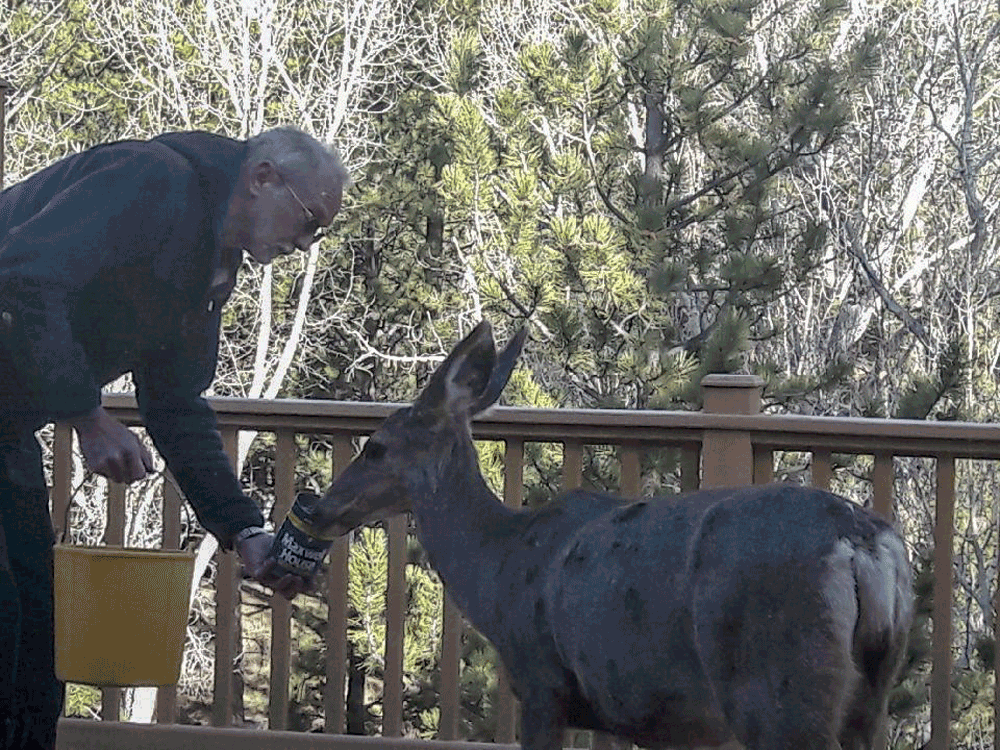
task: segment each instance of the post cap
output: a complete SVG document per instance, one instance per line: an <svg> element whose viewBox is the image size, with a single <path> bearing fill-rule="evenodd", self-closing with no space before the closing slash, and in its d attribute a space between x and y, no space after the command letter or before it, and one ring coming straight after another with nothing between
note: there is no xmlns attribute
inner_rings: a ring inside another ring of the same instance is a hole
<svg viewBox="0 0 1000 750"><path fill-rule="evenodd" d="M713 413L755 414L760 412L761 398L765 384L764 380L756 375L748 375L715 373L707 375L701 379L703 394L703 411Z"/></svg>
<svg viewBox="0 0 1000 750"><path fill-rule="evenodd" d="M706 375L702 378L701 383L703 387L746 388L761 388L765 385L765 381L760 377L756 375L714 373Z"/></svg>

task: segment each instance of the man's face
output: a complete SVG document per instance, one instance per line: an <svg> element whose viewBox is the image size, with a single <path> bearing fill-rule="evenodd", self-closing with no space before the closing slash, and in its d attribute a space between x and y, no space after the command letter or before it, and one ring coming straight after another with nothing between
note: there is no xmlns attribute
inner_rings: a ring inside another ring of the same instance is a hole
<svg viewBox="0 0 1000 750"><path fill-rule="evenodd" d="M247 228L245 248L254 259L263 264L270 263L276 256L290 254L296 250L306 250L320 238L322 229L330 224L341 207L342 191L337 180L321 174L305 175L281 174L269 164L261 164L250 175L252 200L247 209Z"/></svg>

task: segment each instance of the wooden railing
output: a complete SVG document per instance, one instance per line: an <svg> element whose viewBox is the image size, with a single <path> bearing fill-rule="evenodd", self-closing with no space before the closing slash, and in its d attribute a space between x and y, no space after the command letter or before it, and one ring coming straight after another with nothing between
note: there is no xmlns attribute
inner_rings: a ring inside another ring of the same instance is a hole
<svg viewBox="0 0 1000 750"><path fill-rule="evenodd" d="M711 376L704 381L706 407L700 412L601 410L549 410L496 407L474 422L475 438L505 442L504 502L512 506L522 505L525 444L529 442L563 444L562 488L581 485L587 445L616 446L620 464L620 491L638 495L642 487L641 460L647 451L668 447L680 449L680 489L772 482L776 457L784 450L811 454L811 484L830 487L835 454L872 455L871 492L873 507L887 515L893 515L894 458L924 456L935 460L933 667L931 682L931 748L943 750L950 745L951 627L956 459L1000 459L1000 425L760 414L761 380L745 376ZM355 437L371 433L399 405L295 400L274 401L214 399L226 450L235 458L239 430L271 431L277 437L274 470L275 520L283 517L295 495L296 435L308 434L330 436L333 447L330 459L334 474L352 458ZM407 519L400 517L387 522L389 563L382 736L399 737L402 730L403 641ZM331 549L325 584L328 613L326 632L325 732L335 734L345 731L345 707L348 541L340 539ZM216 587L215 680L212 725L223 728L232 725L233 665L241 646L234 637L240 596L234 555L219 556ZM442 636L439 740L459 740L460 615L446 597ZM272 604L269 727L277 730L286 729L292 648L289 604L277 598ZM70 493L69 431L56 429L53 474L53 518L58 527ZM495 742L514 743L516 704L509 690L501 690ZM164 548L178 545L181 499L167 486L164 493ZM122 542L124 489L111 488L106 543ZM104 403L120 420L137 425L136 405L129 397L107 396ZM157 721L169 725L176 720L176 689L160 688ZM118 689L104 691L103 718L114 721L118 715Z"/></svg>

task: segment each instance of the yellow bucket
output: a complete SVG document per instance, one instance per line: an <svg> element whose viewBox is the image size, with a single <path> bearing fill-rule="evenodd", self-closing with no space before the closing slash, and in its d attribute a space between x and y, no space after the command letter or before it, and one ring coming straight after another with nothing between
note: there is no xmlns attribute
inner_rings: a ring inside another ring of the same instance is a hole
<svg viewBox="0 0 1000 750"><path fill-rule="evenodd" d="M100 686L156 686L176 684L179 678L188 613L190 588L195 556L191 552L108 547L85 547L57 544L54 551L55 597L56 674L61 680Z"/></svg>

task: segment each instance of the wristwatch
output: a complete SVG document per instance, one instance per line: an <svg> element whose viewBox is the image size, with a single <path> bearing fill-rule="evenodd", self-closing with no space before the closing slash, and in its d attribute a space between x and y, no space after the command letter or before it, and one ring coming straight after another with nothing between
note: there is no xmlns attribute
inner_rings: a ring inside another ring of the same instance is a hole
<svg viewBox="0 0 1000 750"><path fill-rule="evenodd" d="M234 546L241 543L246 540L259 535L268 533L267 530L259 526L249 526L237 533L233 539Z"/></svg>

